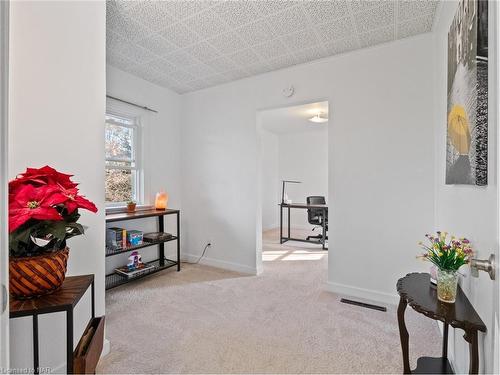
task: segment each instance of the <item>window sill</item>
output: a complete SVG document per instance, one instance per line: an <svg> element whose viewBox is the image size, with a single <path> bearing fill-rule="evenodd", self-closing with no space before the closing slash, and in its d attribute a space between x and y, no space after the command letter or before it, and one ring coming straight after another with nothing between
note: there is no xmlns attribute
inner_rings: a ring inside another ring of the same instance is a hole
<svg viewBox="0 0 500 375"><path fill-rule="evenodd" d="M105 211L106 214L123 213L127 212L127 207L126 205L124 206L119 206L111 207L107 207ZM154 207L151 205L137 205L135 211L139 211L148 210L152 209Z"/></svg>

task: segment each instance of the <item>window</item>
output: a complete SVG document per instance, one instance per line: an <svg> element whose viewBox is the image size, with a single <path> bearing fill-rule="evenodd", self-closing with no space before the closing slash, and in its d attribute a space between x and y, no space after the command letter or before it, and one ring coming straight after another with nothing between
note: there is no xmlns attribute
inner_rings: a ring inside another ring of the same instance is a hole
<svg viewBox="0 0 500 375"><path fill-rule="evenodd" d="M131 200L141 203L141 181L140 164L138 148L139 144L139 123L138 118L133 118L106 113L105 134L106 173L105 184L105 197L107 206L120 206Z"/></svg>

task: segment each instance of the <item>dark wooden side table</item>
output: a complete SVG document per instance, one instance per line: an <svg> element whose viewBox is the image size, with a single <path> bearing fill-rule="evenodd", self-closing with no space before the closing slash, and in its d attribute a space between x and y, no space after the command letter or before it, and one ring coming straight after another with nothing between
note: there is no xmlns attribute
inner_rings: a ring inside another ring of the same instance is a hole
<svg viewBox="0 0 500 375"><path fill-rule="evenodd" d="M469 343L469 351L470 355L469 374L477 374L479 365L478 344L478 331L485 332L487 328L459 286L457 292L456 302L452 304L438 301L436 287L430 283L430 275L426 273L411 273L397 281L397 290L400 296L400 302L398 308L398 320L403 358L404 374L417 373L435 374L442 373L453 373L447 357L448 331L450 325L455 328L459 328L465 331L464 339ZM405 308L408 304L416 311L432 319L442 321L444 325L442 357L438 358L424 357L418 358L417 367L414 371L410 371L409 358L409 336L404 319Z"/></svg>
<svg viewBox="0 0 500 375"><path fill-rule="evenodd" d="M21 317L32 316L33 330L33 343L34 373L39 374L39 368L38 315L59 312L66 312L66 319L67 373L73 373L73 311L75 307L90 286L91 288L91 320L95 318L95 304L94 275L84 275L78 276L66 277L61 288L52 294L28 300L16 300L10 297L10 318L17 318Z"/></svg>

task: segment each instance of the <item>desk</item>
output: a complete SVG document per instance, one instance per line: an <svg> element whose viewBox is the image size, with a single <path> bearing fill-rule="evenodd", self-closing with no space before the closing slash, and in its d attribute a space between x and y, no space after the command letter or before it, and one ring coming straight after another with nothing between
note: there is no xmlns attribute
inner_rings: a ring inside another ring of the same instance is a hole
<svg viewBox="0 0 500 375"><path fill-rule="evenodd" d="M326 221L323 219L322 232L323 237L319 241L295 238L292 238L290 232L290 212L292 208L299 209L305 209L305 210L313 208L316 209L322 209L323 211L324 218L328 217L327 216L328 206L326 205L307 204L297 203L289 203L291 204L284 203L280 203L280 244L291 240L294 241L307 242L319 244L322 244L322 248L326 250ZM288 230L287 237L283 237L283 209L288 209Z"/></svg>

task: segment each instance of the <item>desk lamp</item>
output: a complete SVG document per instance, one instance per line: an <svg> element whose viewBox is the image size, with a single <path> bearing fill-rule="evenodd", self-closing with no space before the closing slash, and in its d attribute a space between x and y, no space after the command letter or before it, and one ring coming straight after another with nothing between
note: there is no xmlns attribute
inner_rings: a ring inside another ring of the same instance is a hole
<svg viewBox="0 0 500 375"><path fill-rule="evenodd" d="M301 181L287 180L282 180L282 197L281 203L284 204L286 203L284 198L285 196L285 184L288 183L293 183L297 184L302 182Z"/></svg>

